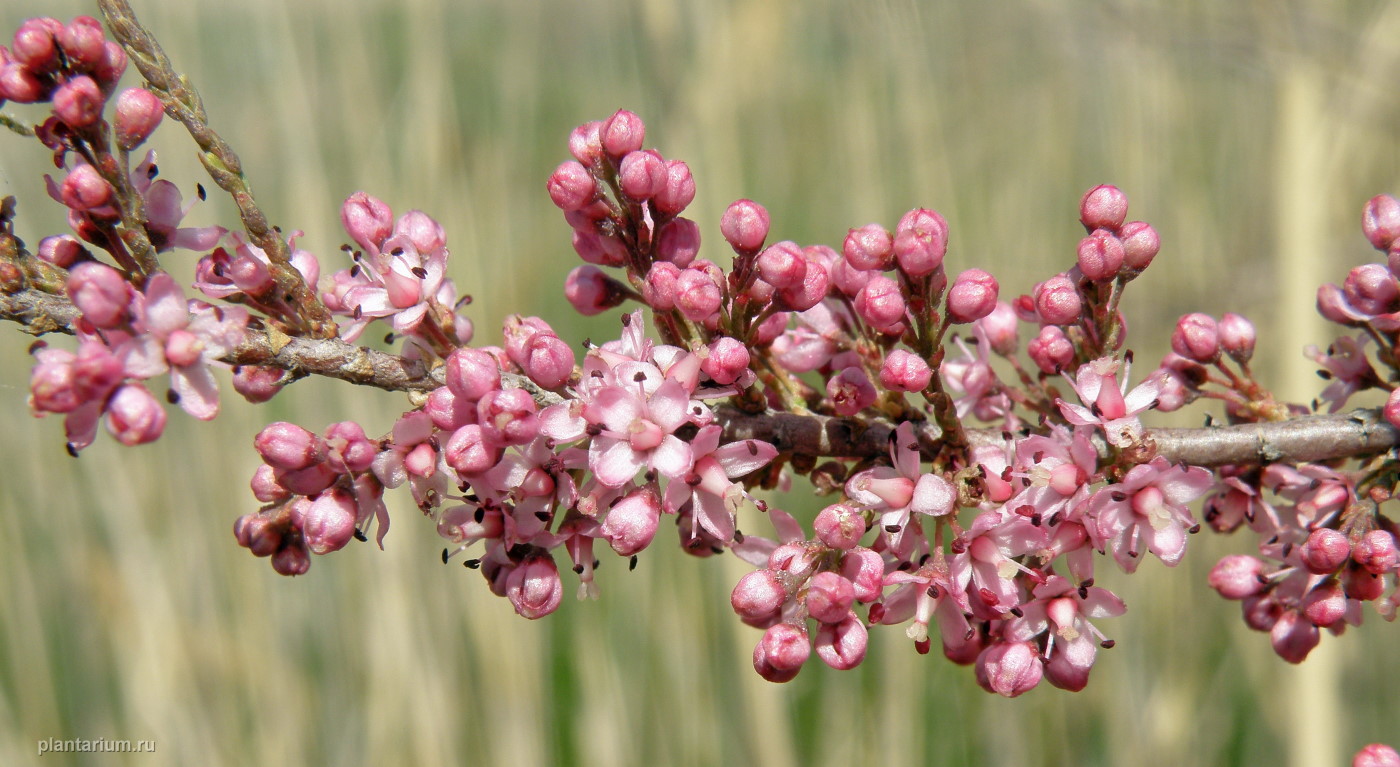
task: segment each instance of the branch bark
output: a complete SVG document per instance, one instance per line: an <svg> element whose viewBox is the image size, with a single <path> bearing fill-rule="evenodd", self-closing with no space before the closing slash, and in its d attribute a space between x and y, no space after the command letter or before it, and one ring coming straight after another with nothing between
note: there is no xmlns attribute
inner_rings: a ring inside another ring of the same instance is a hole
<svg viewBox="0 0 1400 767"><path fill-rule="evenodd" d="M1287 421L1197 428L1150 428L1147 434L1157 445L1157 453L1174 462L1205 466L1277 461L1306 462L1377 454L1400 445L1400 432L1371 408L1346 413L1302 416ZM317 375L384 390L425 393L443 385L441 369L429 370L422 362L332 339L293 338L274 331L252 328L246 340L222 360L231 365L263 365L287 370L298 376ZM781 451L810 457L871 458L887 455L890 438L897 424L884 420L865 420L783 412L750 414L722 405L715 412L728 440L755 439L772 443ZM67 299L30 288L7 294L0 292L0 319L16 322L34 336L54 332L70 333L78 312ZM558 395L540 389L520 375L503 374L506 385L529 390L542 405L560 401ZM935 449L942 435L936 423L922 422L915 431L925 453ZM972 445L998 444L1003 433L993 429L972 429L966 433Z"/></svg>

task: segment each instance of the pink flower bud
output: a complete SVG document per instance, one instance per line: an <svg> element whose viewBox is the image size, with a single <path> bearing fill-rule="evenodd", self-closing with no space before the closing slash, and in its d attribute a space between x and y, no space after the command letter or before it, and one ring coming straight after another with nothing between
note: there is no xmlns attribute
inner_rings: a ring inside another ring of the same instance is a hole
<svg viewBox="0 0 1400 767"><path fill-rule="evenodd" d="M1366 745L1353 756L1352 767L1400 767L1400 753L1389 746L1378 743Z"/></svg>
<svg viewBox="0 0 1400 767"><path fill-rule="evenodd" d="M318 463L301 470L291 471L274 468L274 475L278 483L294 494L308 496L313 496L325 490L335 483L338 476L330 466L324 463Z"/></svg>
<svg viewBox="0 0 1400 767"><path fill-rule="evenodd" d="M1353 550L1352 555L1356 563L1372 574L1379 575L1396 570L1397 565L1400 561L1395 536L1385 530L1376 529L1368 532L1358 541Z"/></svg>
<svg viewBox="0 0 1400 767"><path fill-rule="evenodd" d="M87 211L107 205L114 194L112 188L92 165L82 164L72 169L65 178L60 187L60 196L64 204L75 211Z"/></svg>
<svg viewBox="0 0 1400 767"><path fill-rule="evenodd" d="M361 425L353 421L331 423L324 432L324 442L327 448L327 461L334 470L340 473L359 473L369 469L379 451L377 444L368 438Z"/></svg>
<svg viewBox="0 0 1400 767"><path fill-rule="evenodd" d="M872 223L858 228L850 229L843 243L842 251L846 261L851 267L863 271L888 269L894 259L893 239L890 233L878 224Z"/></svg>
<svg viewBox="0 0 1400 767"><path fill-rule="evenodd" d="M103 54L101 59L93 69L93 76L105 94L111 94L125 70L127 63L127 57L121 46L114 41L106 41L103 46Z"/></svg>
<svg viewBox="0 0 1400 767"><path fill-rule="evenodd" d="M486 439L500 445L518 445L527 443L535 437L540 429L536 412L537 406L529 393L522 389L508 389L491 392L482 397L478 406L478 422Z"/></svg>
<svg viewBox="0 0 1400 767"><path fill-rule="evenodd" d="M1316 306L1319 313L1329 321L1344 325L1355 325L1359 323L1352 318L1352 310L1348 307L1342 289L1334 284L1328 283L1320 286L1317 293Z"/></svg>
<svg viewBox="0 0 1400 767"><path fill-rule="evenodd" d="M857 601L868 603L879 599L883 590L884 562L880 554L872 549L856 546L848 551L841 559L841 573L853 584Z"/></svg>
<svg viewBox="0 0 1400 767"><path fill-rule="evenodd" d="M701 362L701 368L715 383L726 386L735 383L748 370L750 355L747 347L736 339L725 336L716 339L709 344L707 352Z"/></svg>
<svg viewBox="0 0 1400 767"><path fill-rule="evenodd" d="M410 210L399 218L395 226L394 233L408 238L418 252L425 255L444 247L446 243L446 234L441 224L421 210Z"/></svg>
<svg viewBox="0 0 1400 767"><path fill-rule="evenodd" d="M483 473L497 464L500 459L500 449L486 439L481 427L476 424L468 424L457 429L444 447L444 458L448 465L461 475L474 475Z"/></svg>
<svg viewBox="0 0 1400 767"><path fill-rule="evenodd" d="M633 491L625 496L608 510L602 526L602 532L615 552L621 556L635 555L647 547L653 539L659 523L661 503L655 491L648 486Z"/></svg>
<svg viewBox="0 0 1400 767"><path fill-rule="evenodd" d="M880 372L880 381L885 388L893 391L914 392L923 390L932 379L932 370L925 360L910 352L900 349L894 349L887 355Z"/></svg>
<svg viewBox="0 0 1400 767"><path fill-rule="evenodd" d="M91 126L100 120L105 102L105 97L97 83L88 75L79 75L69 79L58 86L53 93L54 115L61 121L76 130Z"/></svg>
<svg viewBox="0 0 1400 767"><path fill-rule="evenodd" d="M83 69L89 69L96 66L102 60L105 37L101 22L90 16L77 16L57 33L57 40L72 67Z"/></svg>
<svg viewBox="0 0 1400 767"><path fill-rule="evenodd" d="M604 266L621 266L626 262L627 254L626 246L615 237L601 235L590 229L575 229L572 238L572 244L576 253L586 263Z"/></svg>
<svg viewBox="0 0 1400 767"><path fill-rule="evenodd" d="M1392 244L1400 235L1400 201L1389 195L1378 195L1367 202L1363 210L1362 226L1364 234L1373 247L1383 252L1388 251Z"/></svg>
<svg viewBox="0 0 1400 767"><path fill-rule="evenodd" d="M71 235L57 235L43 238L40 242L36 251L36 255L45 262L64 268L70 268L85 253L85 249L79 241Z"/></svg>
<svg viewBox="0 0 1400 767"><path fill-rule="evenodd" d="M1077 265L1085 277L1096 282L1105 282L1114 279L1123 265L1125 256L1123 244L1113 233L1105 229L1097 229L1081 240L1077 250Z"/></svg>
<svg viewBox="0 0 1400 767"><path fill-rule="evenodd" d="M748 573L739 580L731 594L731 606L738 615L749 623L761 623L777 618L788 597L781 580L774 571L767 569L760 569Z"/></svg>
<svg viewBox="0 0 1400 767"><path fill-rule="evenodd" d="M378 253L380 247L393 231L394 221L391 209L384 202L362 191L352 194L341 207L341 221L346 231L364 251Z"/></svg>
<svg viewBox="0 0 1400 767"><path fill-rule="evenodd" d="M700 231L698 225L690 219L679 217L662 226L656 243L655 250L657 259L671 263L680 268L685 268L693 262L700 246Z"/></svg>
<svg viewBox="0 0 1400 767"><path fill-rule="evenodd" d="M686 162L675 160L666 162L666 183L653 197L652 202L658 212L672 216L684 210L694 199L696 192L696 185L692 174Z"/></svg>
<svg viewBox="0 0 1400 767"><path fill-rule="evenodd" d="M536 333L527 344L524 360L521 366L526 375L534 382L545 389L558 389L568 381L574 370L575 356L571 347L556 336L543 333Z"/></svg>
<svg viewBox="0 0 1400 767"><path fill-rule="evenodd" d="M930 274L941 268L948 245L948 228L946 220L937 212L926 209L916 209L908 212L898 222L892 247L901 271L912 277Z"/></svg>
<svg viewBox="0 0 1400 767"><path fill-rule="evenodd" d="M1038 285L1034 292L1034 306L1042 321L1050 325L1067 325L1075 323L1080 319L1082 307L1080 295L1073 282L1066 276L1061 273Z"/></svg>
<svg viewBox="0 0 1400 767"><path fill-rule="evenodd" d="M696 322L703 322L719 311L722 299L721 286L706 268L698 268L696 263L689 268L683 270L676 279L676 289L675 306L686 318Z"/></svg>
<svg viewBox="0 0 1400 767"><path fill-rule="evenodd" d="M1352 268L1343 284L1343 293L1351 304L1359 310L1368 314L1388 313L1394 310L1397 296L1400 296L1400 284L1385 265L1378 264L1367 264Z"/></svg>
<svg viewBox="0 0 1400 767"><path fill-rule="evenodd" d="M1319 585L1306 595L1302 604L1303 617L1320 627L1333 626L1344 618L1347 605L1347 598L1340 583L1334 580L1329 580Z"/></svg>
<svg viewBox="0 0 1400 767"><path fill-rule="evenodd" d="M961 273L948 291L947 306L950 320L955 323L966 323L976 321L990 314L997 305L999 286L997 280L990 274L980 269L973 268Z"/></svg>
<svg viewBox="0 0 1400 767"><path fill-rule="evenodd" d="M830 281L826 267L818 260L808 259L804 277L801 282L778 291L778 305L783 309L800 312L805 311L815 306L825 298L830 287Z"/></svg>
<svg viewBox="0 0 1400 767"><path fill-rule="evenodd" d="M501 387L501 369L494 358L484 351L470 347L462 347L451 351L445 364L445 377L448 387L455 395L474 402Z"/></svg>
<svg viewBox="0 0 1400 767"><path fill-rule="evenodd" d="M262 296L275 285L268 264L250 254L246 255L240 255L229 264L227 271L228 277L236 287L251 296Z"/></svg>
<svg viewBox="0 0 1400 767"><path fill-rule="evenodd" d="M790 316L789 312L776 312L758 326L754 333L753 342L755 346L770 344L782 336L787 327Z"/></svg>
<svg viewBox="0 0 1400 767"><path fill-rule="evenodd" d="M82 312L85 319L97 328L108 329L125 325L129 319L128 309L133 293L130 285L119 271L99 262L90 261L79 263L69 272L67 283L67 294L77 308Z"/></svg>
<svg viewBox="0 0 1400 767"><path fill-rule="evenodd" d="M313 554L322 555L341 549L353 538L358 508L354 498L350 493L337 488L323 493L313 501L303 517L303 531L306 545Z"/></svg>
<svg viewBox="0 0 1400 767"><path fill-rule="evenodd" d="M528 344L535 334L557 335L550 325L540 317L515 314L507 316L503 323L503 332L506 357L517 365L522 365L526 359Z"/></svg>
<svg viewBox="0 0 1400 767"><path fill-rule="evenodd" d="M862 515L851 506L843 504L833 504L824 508L814 519L813 526L817 536L826 545L837 549L848 550L858 545L861 538L867 530Z"/></svg>
<svg viewBox="0 0 1400 767"><path fill-rule="evenodd" d="M906 305L898 283L894 280L882 275L874 275L855 297L854 304L856 312L862 320L878 330L883 330L897 326L904 320Z"/></svg>
<svg viewBox="0 0 1400 767"><path fill-rule="evenodd" d="M1251 358L1256 339L1256 333L1253 324L1243 316L1228 312L1222 316L1217 326L1221 348L1225 353L1238 362L1245 363Z"/></svg>
<svg viewBox="0 0 1400 767"><path fill-rule="evenodd" d="M1052 325L1043 326L1037 337L1028 343L1027 352L1043 374L1052 375L1066 369L1073 362L1075 355L1073 344L1059 327Z"/></svg>
<svg viewBox="0 0 1400 767"><path fill-rule="evenodd" d="M563 588L559 573L551 555L546 552L529 556L506 577L505 595L519 615L528 619L538 619L555 611L562 602Z"/></svg>
<svg viewBox="0 0 1400 767"><path fill-rule="evenodd" d="M592 168L602 157L603 151L600 136L600 131L603 125L603 121L590 121L575 128L571 131L568 141L570 153L585 167Z"/></svg>
<svg viewBox="0 0 1400 767"><path fill-rule="evenodd" d="M1346 536L1339 531L1327 528L1320 528L1313 531L1303 545L1299 547L1298 552L1303 563L1310 572L1321 575L1335 573L1350 557L1350 544Z"/></svg>
<svg viewBox="0 0 1400 767"><path fill-rule="evenodd" d="M1359 567L1345 569L1342 574L1342 584L1347 597L1361 601L1371 601L1379 599L1382 595L1385 588L1386 582L1384 578Z"/></svg>
<svg viewBox="0 0 1400 767"><path fill-rule="evenodd" d="M677 291L677 281L682 270L674 264L664 261L657 261L652 264L648 272L643 288L643 299L654 311L668 311L674 308Z"/></svg>
<svg viewBox="0 0 1400 767"><path fill-rule="evenodd" d="M997 354L1009 356L1017 350L1018 346L1017 330L1019 321L1014 309L1007 303L998 301L987 315L976 322L977 327L981 329L992 349Z"/></svg>
<svg viewBox="0 0 1400 767"><path fill-rule="evenodd" d="M773 682L786 682L794 678L810 655L811 648L806 629L786 623L779 623L767 629L755 648L753 655L753 662L756 671L767 680Z"/></svg>
<svg viewBox="0 0 1400 767"><path fill-rule="evenodd" d="M1128 208L1128 200L1126 195L1116 187L1111 185L1100 185L1089 190L1082 198L1080 204L1080 220L1087 230L1091 231L1095 229L1117 230L1125 221Z"/></svg>
<svg viewBox="0 0 1400 767"><path fill-rule="evenodd" d="M161 436L166 422L166 415L163 407L143 385L133 383L121 386L106 403L107 429L121 443L128 446L152 442Z"/></svg>
<svg viewBox="0 0 1400 767"><path fill-rule="evenodd" d="M833 285L845 295L853 298L869 281L878 272L874 271L859 270L853 266L843 257L834 262L830 271L830 278Z"/></svg>
<svg viewBox="0 0 1400 767"><path fill-rule="evenodd" d="M1221 351L1218 330L1215 320L1208 315L1201 313L1192 313L1181 317L1176 325L1171 338L1171 345L1174 352L1188 359L1205 364L1212 363L1218 360Z"/></svg>
<svg viewBox="0 0 1400 767"><path fill-rule="evenodd" d="M450 388L443 386L431 391L423 408L435 427L444 432L450 433L467 424L475 423L476 413L476 402L457 396Z"/></svg>
<svg viewBox="0 0 1400 767"><path fill-rule="evenodd" d="M50 17L28 19L21 23L14 35L10 51L16 61L35 72L48 72L57 68L58 60L58 49L55 37L63 30L62 22Z"/></svg>
<svg viewBox="0 0 1400 767"><path fill-rule="evenodd" d="M667 170L665 160L654 150L632 151L622 158L618 171L618 184L624 195L633 200L638 201L648 200L664 189L667 182Z"/></svg>
<svg viewBox="0 0 1400 767"><path fill-rule="evenodd" d="M857 367L849 367L827 381L826 390L834 410L839 414L845 416L853 415L874 404L879 394L864 371Z"/></svg>
<svg viewBox="0 0 1400 767"><path fill-rule="evenodd" d="M978 683L985 689L1008 698L1016 697L1034 688L1043 678L1043 667L1038 652L1029 642L996 642L982 650L976 661L976 675Z"/></svg>
<svg viewBox="0 0 1400 767"><path fill-rule="evenodd" d="M600 127L600 143L604 151L614 159L620 159L632 152L638 151L642 148L645 138L645 125L639 116L627 110L619 110Z"/></svg>
<svg viewBox="0 0 1400 767"><path fill-rule="evenodd" d="M254 447L266 463L274 468L289 471L298 471L324 461L326 457L326 445L317 435L295 424L280 421L272 423L265 427L255 436Z"/></svg>
<svg viewBox="0 0 1400 767"><path fill-rule="evenodd" d="M234 532L239 545L249 549L257 557L271 556L281 544L281 533L269 517L260 513L242 515L235 521Z"/></svg>
<svg viewBox="0 0 1400 767"><path fill-rule="evenodd" d="M761 278L776 289L781 290L793 285L800 284L806 275L807 261L800 247L791 241L782 241L766 248L758 255L757 266Z"/></svg>
<svg viewBox="0 0 1400 767"><path fill-rule="evenodd" d="M769 215L765 208L752 200L741 199L730 204L721 218L720 227L723 237L737 253L744 255L757 254L768 234L770 222Z"/></svg>
<svg viewBox="0 0 1400 767"><path fill-rule="evenodd" d="M622 287L597 268L589 264L585 264L573 269L566 278L564 289L566 299L575 310L585 316L593 316L621 304L626 299Z"/></svg>
<svg viewBox="0 0 1400 767"><path fill-rule="evenodd" d="M863 661L868 645L868 631L862 621L852 613L838 623L827 623L819 626L814 644L814 648L819 658L830 667L836 670L848 670L857 666Z"/></svg>
<svg viewBox="0 0 1400 767"><path fill-rule="evenodd" d="M131 88L122 92L116 100L115 121L114 126L119 148L129 151L146 141L160 123L164 116L163 105L159 98L150 91L143 88Z"/></svg>
<svg viewBox="0 0 1400 767"><path fill-rule="evenodd" d="M0 101L8 100L17 103L34 103L46 100L50 91L48 86L23 64L16 62L0 65Z"/></svg>
<svg viewBox="0 0 1400 767"><path fill-rule="evenodd" d="M1320 641L1318 627L1295 610L1290 609L1283 612L1270 630L1271 643L1276 653L1287 662L1300 664Z"/></svg>
<svg viewBox="0 0 1400 767"><path fill-rule="evenodd" d="M822 623L833 624L841 623L849 614L855 598L854 586L849 580L834 572L824 571L816 574L809 581L805 603L810 617Z"/></svg>
<svg viewBox="0 0 1400 767"><path fill-rule="evenodd" d="M553 203L564 211L578 210L590 204L597 194L597 186L589 171L578 161L567 161L558 165L547 181L547 189Z"/></svg>
<svg viewBox="0 0 1400 767"><path fill-rule="evenodd" d="M1208 578L1208 584L1226 599L1237 600L1256 595L1262 591L1264 584L1262 578L1264 563L1255 557L1244 555L1229 555L1222 558L1212 569Z"/></svg>
<svg viewBox="0 0 1400 767"><path fill-rule="evenodd" d="M1145 222L1133 221L1123 225L1118 231L1118 236L1123 246L1124 258L1123 263L1126 268L1140 272L1148 267L1157 254L1160 248L1159 236L1154 228Z"/></svg>
<svg viewBox="0 0 1400 767"><path fill-rule="evenodd" d="M258 404L269 401L289 382L288 374L280 368L251 365L241 365L234 368L232 379L233 389L251 403Z"/></svg>
<svg viewBox="0 0 1400 767"><path fill-rule="evenodd" d="M305 545L299 541L285 544L272 555L271 563L274 570L279 574L287 576L296 576L305 574L310 568L310 557Z"/></svg>

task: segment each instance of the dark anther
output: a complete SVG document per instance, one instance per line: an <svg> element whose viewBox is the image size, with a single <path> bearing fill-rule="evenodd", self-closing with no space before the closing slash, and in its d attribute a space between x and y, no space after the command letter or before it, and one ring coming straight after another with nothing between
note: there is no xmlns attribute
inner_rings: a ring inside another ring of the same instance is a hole
<svg viewBox="0 0 1400 767"><path fill-rule="evenodd" d="M901 528L900 525L895 525L893 524L884 526L884 529L887 533L894 534L899 532Z"/></svg>
<svg viewBox="0 0 1400 767"><path fill-rule="evenodd" d="M575 564L572 569L577 574L581 575L585 571L585 567L581 564Z"/></svg>
<svg viewBox="0 0 1400 767"><path fill-rule="evenodd" d="M391 332L386 334L384 337L384 341L386 344L393 343L395 337L393 333Z"/></svg>
<svg viewBox="0 0 1400 767"><path fill-rule="evenodd" d="M929 597L936 600L939 596L939 587L935 584L930 584L926 592Z"/></svg>
<svg viewBox="0 0 1400 767"><path fill-rule="evenodd" d="M1081 599L1087 599L1088 595L1088 587L1087 582L1078 586L1078 594Z"/></svg>
<svg viewBox="0 0 1400 767"><path fill-rule="evenodd" d="M431 435L428 440L428 443L432 449L436 452L441 452L441 447L437 435Z"/></svg>
<svg viewBox="0 0 1400 767"><path fill-rule="evenodd" d="M205 189L201 183L196 183L196 189L197 195L200 200L203 201L207 200L207 193Z"/></svg>
<svg viewBox="0 0 1400 767"><path fill-rule="evenodd" d="M390 252L390 255L394 257L400 257L404 254L404 250L401 246L397 247Z"/></svg>
<svg viewBox="0 0 1400 767"><path fill-rule="evenodd" d="M465 568L472 569L478 569L482 562L478 559L468 559L463 563Z"/></svg>
<svg viewBox="0 0 1400 767"><path fill-rule="evenodd" d="M174 389L168 389L166 393L166 397L168 404L177 405L181 399L179 395Z"/></svg>
<svg viewBox="0 0 1400 767"><path fill-rule="evenodd" d="M79 455L78 451L71 441L65 444L66 451L72 458L77 458Z"/></svg>
<svg viewBox="0 0 1400 767"><path fill-rule="evenodd" d="M638 556L634 554L630 557L629 562L629 571L633 571L636 567L638 562ZM626 315L623 316L626 317Z"/></svg>
<svg viewBox="0 0 1400 767"><path fill-rule="evenodd" d="M751 440L747 440L746 444L751 455L757 456L758 454L755 441ZM697 406L697 412L699 409Z"/></svg>
<svg viewBox="0 0 1400 767"><path fill-rule="evenodd" d="M589 423L585 430L587 435L591 437L595 437L601 434L604 428L601 424L593 423Z"/></svg>
<svg viewBox="0 0 1400 767"><path fill-rule="evenodd" d="M159 170L157 165L153 163L149 167L147 172L148 178L155 178L158 174Z"/></svg>
<svg viewBox="0 0 1400 767"><path fill-rule="evenodd" d="M359 321L362 317L362 305L356 305L352 313L353 319Z"/></svg>
<svg viewBox="0 0 1400 767"><path fill-rule="evenodd" d="M411 269L411 271L414 275L420 279L426 279L428 275L427 270L420 266L416 266Z"/></svg>
<svg viewBox="0 0 1400 767"><path fill-rule="evenodd" d="M1110 639L1104 639L1099 645L1104 649L1112 649L1115 645L1117 641Z"/></svg>
<svg viewBox="0 0 1400 767"><path fill-rule="evenodd" d="M1188 533L1195 534L1199 532L1201 528L1200 524L1196 524L1188 529Z"/></svg>
<svg viewBox="0 0 1400 767"><path fill-rule="evenodd" d="M1018 618L1023 617L1024 613L1019 607L1012 607L1009 612L1014 616Z"/></svg>
<svg viewBox="0 0 1400 767"><path fill-rule="evenodd" d="M551 517L551 513L547 511L540 511L533 514L536 518L543 522L547 522Z"/></svg>
<svg viewBox="0 0 1400 767"><path fill-rule="evenodd" d="M368 538L364 531L358 528L356 528L354 532L354 537L360 542L367 542Z"/></svg>
<svg viewBox="0 0 1400 767"><path fill-rule="evenodd" d="M478 506L474 514L474 520L477 524L481 524L484 520L485 512L484 508Z"/></svg>
<svg viewBox="0 0 1400 767"><path fill-rule="evenodd" d="M441 554L441 559L444 565L448 563L449 557L449 551L447 548L443 548Z"/></svg>
<svg viewBox="0 0 1400 767"><path fill-rule="evenodd" d="M630 314L623 314L621 318L622 324L625 327L630 327L631 319Z"/></svg>
<svg viewBox="0 0 1400 767"><path fill-rule="evenodd" d="M735 543L739 544L743 544L745 539L741 531L736 529L733 536Z"/></svg>
<svg viewBox="0 0 1400 767"><path fill-rule="evenodd" d="M692 487L699 485L703 481L699 474L693 472L685 477L685 482L686 484Z"/></svg>
<svg viewBox="0 0 1400 767"><path fill-rule="evenodd" d="M640 383L646 381L647 377L645 373L640 371L635 373L633 377L634 382Z"/></svg>
<svg viewBox="0 0 1400 767"><path fill-rule="evenodd" d="M1127 495L1120 491L1112 491L1110 494L1110 499L1116 503L1120 503L1127 499Z"/></svg>

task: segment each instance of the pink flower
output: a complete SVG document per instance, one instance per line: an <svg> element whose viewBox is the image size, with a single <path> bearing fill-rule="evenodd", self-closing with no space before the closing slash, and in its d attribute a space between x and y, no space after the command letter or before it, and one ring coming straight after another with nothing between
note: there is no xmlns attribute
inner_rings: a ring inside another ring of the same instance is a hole
<svg viewBox="0 0 1400 767"><path fill-rule="evenodd" d="M1097 587L1076 587L1062 576L1054 575L1033 589L1034 599L1020 606L1022 615L1009 621L1004 632L1005 638L1015 641L1031 641L1045 636L1046 677L1056 686L1073 691L1081 690L1086 685L1098 646L1111 646L1111 642L1088 620L1121 616L1127 609L1122 600L1108 590Z"/></svg>
<svg viewBox="0 0 1400 767"><path fill-rule="evenodd" d="M1084 405L1073 405L1057 399L1061 413L1070 424L1101 427L1111 445L1122 447L1136 443L1142 436L1142 426L1136 415L1152 408L1165 383L1165 373L1156 372L1130 391L1127 390L1126 369L1124 380L1120 386L1116 378L1121 363L1116 358L1104 357L1081 366L1072 385Z"/></svg>
<svg viewBox="0 0 1400 767"><path fill-rule="evenodd" d="M644 378L629 385L622 382L599 390L585 409L586 420L603 428L593 439L589 449L589 466L600 482L609 487L619 487L630 481L642 467L653 469L672 479L681 477L691 470L695 460L690 446L672 433L688 420L689 394L681 384L672 379L666 379L648 386L656 378Z"/></svg>
<svg viewBox="0 0 1400 767"><path fill-rule="evenodd" d="M903 538L912 512L935 517L953 512L956 499L952 486L941 475L921 472L921 457L911 423L903 422L897 427L890 451L892 466L882 466L856 473L846 484L846 493L853 503L881 512L880 523L885 533L895 542Z"/></svg>
<svg viewBox="0 0 1400 767"><path fill-rule="evenodd" d="M1177 565L1185 551L1187 533L1197 527L1186 504L1202 495L1215 484L1211 472L1199 467L1173 466L1160 455L1147 464L1138 465L1128 472L1121 483L1106 485L1089 498L1088 514L1096 522L1088 527L1100 545L1112 548L1114 558L1125 572L1134 572L1140 562L1143 546L1169 566Z"/></svg>
<svg viewBox="0 0 1400 767"><path fill-rule="evenodd" d="M665 507L668 512L677 513L688 503L692 505L693 524L726 544L733 539L735 527L734 517L739 505L747 495L742 485L733 481L766 466L777 454L777 448L769 443L756 440L745 440L720 446L721 427L712 424L702 427L690 444L693 458L693 469L683 479L673 479L665 490ZM690 533L692 538L700 533L693 527Z"/></svg>

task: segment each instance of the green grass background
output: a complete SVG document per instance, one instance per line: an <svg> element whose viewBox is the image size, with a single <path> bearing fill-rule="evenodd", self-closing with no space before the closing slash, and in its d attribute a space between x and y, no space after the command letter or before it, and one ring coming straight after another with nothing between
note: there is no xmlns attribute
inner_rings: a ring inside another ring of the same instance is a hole
<svg viewBox="0 0 1400 767"><path fill-rule="evenodd" d="M423 208L447 226L455 282L472 295L480 342L496 343L506 313L540 313L572 342L613 332L616 318L576 319L559 292L577 257L543 186L575 124L629 107L647 119L648 145L691 164L699 189L692 213L717 258L717 219L729 200L750 196L770 208L774 238L839 245L846 229L927 205L945 213L953 230L949 268L986 267L1011 297L1071 263L1079 194L1096 183L1116 182L1162 234L1163 254L1130 290L1130 344L1148 364L1164 351L1173 319L1185 311L1244 312L1260 326L1259 369L1277 392L1305 401L1318 390L1300 348L1330 339L1311 312L1315 287L1374 257L1358 230L1360 205L1374 193L1400 191L1399 4L1383 2L949 2L794 0L575 2L406 0L132 1L205 98L213 123L239 152L265 211L336 269L339 201L364 188L401 210ZM1216 557L1252 544L1202 535L1177 571L1150 564L1131 580L1104 565L1099 582L1121 591L1130 613L1100 626L1116 639L1083 694L1044 687L1011 702L980 691L969 670L914 653L900 629L875 631L865 665L839 674L814 663L789 685L762 683L748 664L756 633L733 618L726 599L741 563L693 560L661 541L632 574L615 559L600 570L601 602L572 601L543 622L524 622L473 573L439 564L440 540L401 498L385 553L363 545L317 561L306 578L284 579L233 543L231 522L256 506L245 484L256 463L250 439L266 421L290 419L314 429L349 416L381 434L406 405L400 397L307 380L262 408L229 397L218 421L201 424L176 411L158 444L126 450L104 436L76 461L65 456L60 421L32 419L25 408L29 337L0 329L0 764L556 764L1341 765L1366 741L1400 742L1397 629L1368 613L1366 626L1324 643L1304 667L1287 666L1203 582ZM41 192L49 156L35 142L0 135L0 193L21 196L20 234L31 243L62 228L61 210ZM39 738L155 739L155 755L35 755ZM190 140L169 122L154 140L164 174L190 192L201 177ZM0 30L30 15L95 13L77 0L8 0L0 6ZM193 223L229 222L231 206L219 200L195 208ZM815 502L796 493L779 502L809 513ZM195 256L180 253L170 268L185 271Z"/></svg>

